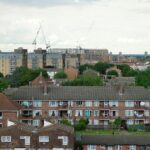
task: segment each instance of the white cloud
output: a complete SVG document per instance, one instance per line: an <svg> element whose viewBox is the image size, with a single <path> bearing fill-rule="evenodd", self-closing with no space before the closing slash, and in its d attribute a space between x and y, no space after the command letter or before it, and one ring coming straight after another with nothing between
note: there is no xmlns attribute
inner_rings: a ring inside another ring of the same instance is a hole
<svg viewBox="0 0 150 150"><path fill-rule="evenodd" d="M149 51L150 35L150 21L149 19L150 15L147 11L150 7L150 3L142 0L99 0L73 0L69 3L70 0L62 0L60 6L60 0L55 1L55 6L54 4L54 0L48 2L44 8L42 4L40 8L39 5L44 1L38 1L38 7L31 5L29 8L29 0L27 4L23 1L16 3L12 5L12 2L6 0L5 3L0 3L0 49L7 50L15 48L21 46L32 49L33 47L32 43L35 37L40 22L42 22L42 26L47 40L54 44L53 47L74 47L80 45L87 48L107 48L114 53L118 53L119 51L123 51L123 53L138 53L136 52L144 53L144 51ZM39 46L45 47L45 43L42 35L40 33L38 40ZM35 2L34 0L31 2Z"/></svg>

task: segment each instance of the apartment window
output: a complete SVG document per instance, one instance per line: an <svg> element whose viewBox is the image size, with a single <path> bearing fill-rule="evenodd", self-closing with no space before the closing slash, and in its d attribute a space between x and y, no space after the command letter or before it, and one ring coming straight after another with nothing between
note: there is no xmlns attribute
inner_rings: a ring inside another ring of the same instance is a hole
<svg viewBox="0 0 150 150"><path fill-rule="evenodd" d="M58 101L49 101L49 106L53 107L57 107L58 105Z"/></svg>
<svg viewBox="0 0 150 150"><path fill-rule="evenodd" d="M33 113L33 117L41 116L42 115L42 111L40 110L34 110Z"/></svg>
<svg viewBox="0 0 150 150"><path fill-rule="evenodd" d="M128 121L127 119L127 124L129 125L133 125L134 123L134 121L129 119Z"/></svg>
<svg viewBox="0 0 150 150"><path fill-rule="evenodd" d="M82 106L83 102L81 101L76 101L76 106Z"/></svg>
<svg viewBox="0 0 150 150"><path fill-rule="evenodd" d="M49 110L49 116L58 116L58 110Z"/></svg>
<svg viewBox="0 0 150 150"><path fill-rule="evenodd" d="M105 149L105 145L100 145L100 149Z"/></svg>
<svg viewBox="0 0 150 150"><path fill-rule="evenodd" d="M4 118L3 117L3 115L1 111L0 113L0 119Z"/></svg>
<svg viewBox="0 0 150 150"><path fill-rule="evenodd" d="M125 106L128 107L134 107L134 102L132 101L125 101Z"/></svg>
<svg viewBox="0 0 150 150"><path fill-rule="evenodd" d="M120 145L116 145L116 150L122 150L122 146Z"/></svg>
<svg viewBox="0 0 150 150"><path fill-rule="evenodd" d="M134 116L134 111L132 110L125 110L125 116L130 117Z"/></svg>
<svg viewBox="0 0 150 150"><path fill-rule="evenodd" d="M149 116L149 110L145 110L144 113L145 116Z"/></svg>
<svg viewBox="0 0 150 150"><path fill-rule="evenodd" d="M40 120L33 120L33 126L39 126L40 124Z"/></svg>
<svg viewBox="0 0 150 150"><path fill-rule="evenodd" d="M109 103L111 107L118 107L118 101L113 101L115 100L112 101Z"/></svg>
<svg viewBox="0 0 150 150"><path fill-rule="evenodd" d="M136 150L136 145L130 145L130 150Z"/></svg>
<svg viewBox="0 0 150 150"><path fill-rule="evenodd" d="M87 148L87 150L96 150L96 145L88 145Z"/></svg>
<svg viewBox="0 0 150 150"><path fill-rule="evenodd" d="M39 136L39 142L49 142L49 136Z"/></svg>
<svg viewBox="0 0 150 150"><path fill-rule="evenodd" d="M57 138L62 140L62 145L68 145L68 136L57 136L59 137Z"/></svg>
<svg viewBox="0 0 150 150"><path fill-rule="evenodd" d="M112 146L108 146L108 150L112 150L113 149Z"/></svg>
<svg viewBox="0 0 150 150"><path fill-rule="evenodd" d="M97 117L99 116L99 111L98 110L94 110L94 116Z"/></svg>
<svg viewBox="0 0 150 150"><path fill-rule="evenodd" d="M90 117L92 115L92 111L90 110L85 110L85 115L86 117Z"/></svg>
<svg viewBox="0 0 150 150"><path fill-rule="evenodd" d="M86 101L85 104L86 107L91 107L92 105L92 101Z"/></svg>
<svg viewBox="0 0 150 150"><path fill-rule="evenodd" d="M1 142L11 142L11 136L1 136Z"/></svg>
<svg viewBox="0 0 150 150"><path fill-rule="evenodd" d="M42 101L37 100L33 102L33 106L36 107L42 107Z"/></svg>
<svg viewBox="0 0 150 150"><path fill-rule="evenodd" d="M75 116L83 116L83 111L81 110L76 110L75 112Z"/></svg>
<svg viewBox="0 0 150 150"><path fill-rule="evenodd" d="M99 106L99 101L94 101L94 106L97 107Z"/></svg>
<svg viewBox="0 0 150 150"><path fill-rule="evenodd" d="M94 120L94 125L99 125L99 120L95 119Z"/></svg>

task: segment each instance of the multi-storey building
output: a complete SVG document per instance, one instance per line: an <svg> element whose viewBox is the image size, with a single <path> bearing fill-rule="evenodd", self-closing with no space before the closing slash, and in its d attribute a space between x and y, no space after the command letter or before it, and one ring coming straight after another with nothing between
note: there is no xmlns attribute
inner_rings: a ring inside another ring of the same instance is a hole
<svg viewBox="0 0 150 150"><path fill-rule="evenodd" d="M9 121L9 126L5 128L1 128L0 131L0 149L4 150L8 149L21 150L33 149L44 150L50 150L48 149L55 150L73 150L74 148L74 139L75 141L74 134L74 130L72 127L68 127L61 124L52 124L46 121L44 121L44 126L40 127L41 128L36 128L32 126L30 126L26 124L15 122Z"/></svg>
<svg viewBox="0 0 150 150"><path fill-rule="evenodd" d="M0 128L2 127L6 127L7 125L7 120L13 119L14 120L18 120L19 118L19 114L20 106L19 106L13 102L8 99L9 98L4 95L5 94L0 93Z"/></svg>
<svg viewBox="0 0 150 150"><path fill-rule="evenodd" d="M83 146L83 150L149 150L150 148L150 137L146 136L136 136L114 135L115 136L111 135L83 135L81 138L81 142Z"/></svg>
<svg viewBox="0 0 150 150"><path fill-rule="evenodd" d="M62 53L58 53L54 52L56 53L52 52L54 53L47 53L46 56L46 67L53 67L58 69L62 69L63 67L63 62Z"/></svg>
<svg viewBox="0 0 150 150"><path fill-rule="evenodd" d="M44 50L40 48L37 49L33 51L35 52L31 53L28 53L28 68L35 69L40 68L44 68L46 65L46 50Z"/></svg>
<svg viewBox="0 0 150 150"><path fill-rule="evenodd" d="M6 94L10 96L12 100L18 102L22 107L22 111L20 117L20 121L35 125L40 125L40 117L49 117L53 119L60 120L64 118L68 119L73 123L81 118L88 118L89 122L89 125L107 126L111 122L116 118L120 116L128 125L135 124L143 124L150 123L150 90L142 87L129 86L123 87L116 86L88 87L80 87L82 86L74 87L70 86L62 87L49 86L49 87L45 86L41 86L37 87L28 86L26 87L21 87L15 90L11 89L6 90Z"/></svg>
<svg viewBox="0 0 150 150"><path fill-rule="evenodd" d="M18 48L17 50L16 48L14 52L0 52L0 72L3 73L4 76L12 74L16 69L17 67L24 66L26 67L27 65L27 50L22 48Z"/></svg>

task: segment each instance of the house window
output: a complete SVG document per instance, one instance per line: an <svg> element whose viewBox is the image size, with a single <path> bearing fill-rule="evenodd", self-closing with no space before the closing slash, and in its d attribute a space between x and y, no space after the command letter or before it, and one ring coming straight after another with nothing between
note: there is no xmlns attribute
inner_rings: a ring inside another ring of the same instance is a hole
<svg viewBox="0 0 150 150"><path fill-rule="evenodd" d="M25 145L30 145L30 136L20 136L20 139L25 140Z"/></svg>
<svg viewBox="0 0 150 150"><path fill-rule="evenodd" d="M57 136L59 137L57 138L62 140L62 145L68 145L68 136Z"/></svg>
<svg viewBox="0 0 150 150"><path fill-rule="evenodd" d="M92 111L90 110L85 110L85 115L86 117L90 117L92 115Z"/></svg>
<svg viewBox="0 0 150 150"><path fill-rule="evenodd" d="M0 113L0 119L4 118L3 117L3 115L1 111Z"/></svg>
<svg viewBox="0 0 150 150"><path fill-rule="evenodd" d="M53 107L57 107L58 105L58 101L49 101L49 106Z"/></svg>
<svg viewBox="0 0 150 150"><path fill-rule="evenodd" d="M126 107L134 107L134 102L132 101L126 101L125 104Z"/></svg>
<svg viewBox="0 0 150 150"><path fill-rule="evenodd" d="M1 136L1 142L11 142L11 136Z"/></svg>
<svg viewBox="0 0 150 150"><path fill-rule="evenodd" d="M49 136L39 136L39 142L49 142Z"/></svg>
<svg viewBox="0 0 150 150"><path fill-rule="evenodd" d="M105 145L100 145L100 149L105 149Z"/></svg>
<svg viewBox="0 0 150 150"><path fill-rule="evenodd" d="M37 100L33 102L33 106L36 107L42 107L42 101Z"/></svg>
<svg viewBox="0 0 150 150"><path fill-rule="evenodd" d="M85 104L86 107L91 107L92 105L92 101L86 101Z"/></svg>
<svg viewBox="0 0 150 150"><path fill-rule="evenodd" d="M99 120L95 119L94 120L94 125L99 125Z"/></svg>
<svg viewBox="0 0 150 150"><path fill-rule="evenodd" d="M87 148L87 150L96 150L96 145L88 145Z"/></svg>

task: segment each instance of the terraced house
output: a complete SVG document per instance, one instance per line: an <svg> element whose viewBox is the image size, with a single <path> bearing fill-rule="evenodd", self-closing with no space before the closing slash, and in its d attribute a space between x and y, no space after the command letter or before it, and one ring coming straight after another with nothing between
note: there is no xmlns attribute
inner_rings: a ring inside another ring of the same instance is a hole
<svg viewBox="0 0 150 150"><path fill-rule="evenodd" d="M46 117L44 118L49 118L55 121L58 121L65 118L70 120L72 124L81 118L88 118L89 122L89 125L107 126L109 123L119 116L129 125L134 124L143 124L150 123L150 90L142 87L128 86L111 86L93 87L95 86L89 87L83 87L79 86L77 87L73 87L65 86L67 87L48 86L29 86L12 89L12 88L6 90L6 94L10 96L12 100L19 103L22 107L20 118L21 121L36 126L40 126L40 119Z"/></svg>
<svg viewBox="0 0 150 150"><path fill-rule="evenodd" d="M44 121L45 122L42 127L38 128L21 123L17 122L13 122L9 121L10 122L8 127L0 129L0 149L5 150L11 149L20 150L34 149L43 150L49 150L47 149L56 150L73 150L74 146L74 139L75 141L74 134L74 130L72 127L68 127L63 125L55 124L51 124L50 122Z"/></svg>

